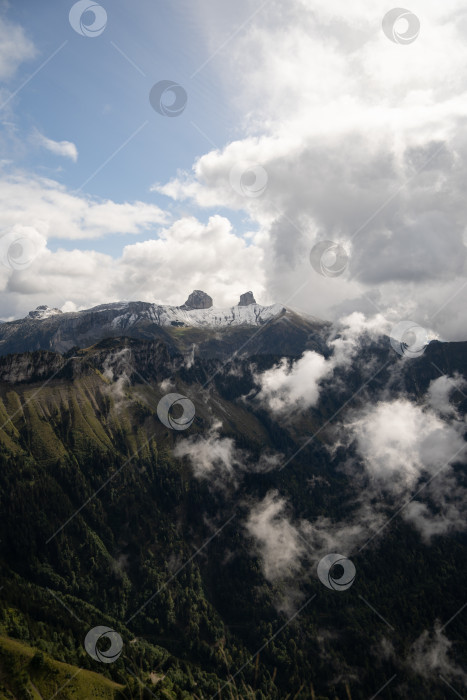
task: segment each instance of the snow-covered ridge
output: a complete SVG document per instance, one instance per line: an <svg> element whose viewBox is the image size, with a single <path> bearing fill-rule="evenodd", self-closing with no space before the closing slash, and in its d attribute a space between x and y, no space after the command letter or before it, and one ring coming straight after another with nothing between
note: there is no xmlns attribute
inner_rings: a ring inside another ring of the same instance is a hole
<svg viewBox="0 0 467 700"><path fill-rule="evenodd" d="M35 320L42 320L58 314L62 314L61 310L57 308L51 308L46 305L42 305L37 307L34 311L30 311L27 318Z"/></svg>
<svg viewBox="0 0 467 700"><path fill-rule="evenodd" d="M146 309L136 312L132 309L127 309L112 320L112 328L124 328L144 319L154 322L161 326L212 327L243 325L259 326L276 316L286 309L280 304L268 306L262 306L258 304L253 304L246 306L236 306L223 309L216 308L187 310L174 306L165 306L153 304L148 304Z"/></svg>
<svg viewBox="0 0 467 700"><path fill-rule="evenodd" d="M251 326L260 326L286 310L282 305L278 304L263 306L255 303L244 306L235 306L227 308L215 308L193 309L177 306L162 305L143 302L118 302L99 305L89 309L76 312L62 313L59 309L42 306L29 313L25 320L30 321L42 321L58 315L65 322L67 318L83 318L88 317L91 324L96 323L113 330L124 330L134 325L147 322L154 323L160 326L179 327L192 327L209 328L246 325Z"/></svg>

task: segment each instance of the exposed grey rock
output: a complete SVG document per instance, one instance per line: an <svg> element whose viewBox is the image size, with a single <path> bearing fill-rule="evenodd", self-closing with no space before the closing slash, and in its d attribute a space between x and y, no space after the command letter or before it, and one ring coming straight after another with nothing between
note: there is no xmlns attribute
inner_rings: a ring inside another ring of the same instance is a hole
<svg viewBox="0 0 467 700"><path fill-rule="evenodd" d="M248 291L240 296L240 300L238 306L246 306L257 303L252 292Z"/></svg>
<svg viewBox="0 0 467 700"><path fill-rule="evenodd" d="M15 355L11 354L0 358L0 382L17 383L32 381L42 381L51 376L57 376L66 364L64 358L60 355L53 352L46 351L40 352L19 354Z"/></svg>
<svg viewBox="0 0 467 700"><path fill-rule="evenodd" d="M213 307L213 299L209 295L204 292L200 290L194 290L189 296L186 302L181 308L188 309L207 309Z"/></svg>

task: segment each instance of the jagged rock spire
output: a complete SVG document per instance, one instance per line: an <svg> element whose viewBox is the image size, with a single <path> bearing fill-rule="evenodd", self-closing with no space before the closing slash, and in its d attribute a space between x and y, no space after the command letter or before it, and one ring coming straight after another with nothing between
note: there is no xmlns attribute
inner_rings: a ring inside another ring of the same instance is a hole
<svg viewBox="0 0 467 700"><path fill-rule="evenodd" d="M194 290L189 296L186 302L181 308L188 309L207 309L213 307L213 299L209 295L204 292L200 290Z"/></svg>
<svg viewBox="0 0 467 700"><path fill-rule="evenodd" d="M257 303L252 292L248 291L240 296L240 300L238 306L246 306Z"/></svg>

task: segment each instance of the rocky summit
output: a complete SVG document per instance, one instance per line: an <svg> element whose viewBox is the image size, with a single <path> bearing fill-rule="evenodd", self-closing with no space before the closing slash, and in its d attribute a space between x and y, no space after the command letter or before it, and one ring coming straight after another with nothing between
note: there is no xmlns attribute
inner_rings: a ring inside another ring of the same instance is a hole
<svg viewBox="0 0 467 700"><path fill-rule="evenodd" d="M238 306L246 306L257 303L252 292L248 291L240 296L240 300Z"/></svg>
<svg viewBox="0 0 467 700"><path fill-rule="evenodd" d="M213 299L207 294L201 290L194 290L189 296L186 302L181 308L189 310L200 309L207 309L213 307Z"/></svg>
<svg viewBox="0 0 467 700"><path fill-rule="evenodd" d="M35 320L41 320L57 314L62 314L61 310L57 308L52 308L46 305L39 305L36 309L29 312L28 317Z"/></svg>

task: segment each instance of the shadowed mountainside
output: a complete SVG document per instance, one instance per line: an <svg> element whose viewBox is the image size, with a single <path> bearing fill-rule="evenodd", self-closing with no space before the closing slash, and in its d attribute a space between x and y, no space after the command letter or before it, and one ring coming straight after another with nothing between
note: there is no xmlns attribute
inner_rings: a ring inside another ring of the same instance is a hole
<svg viewBox="0 0 467 700"><path fill-rule="evenodd" d="M317 407L307 409L293 422L273 417L255 398L255 374L275 366L282 355L282 335L277 348L269 335L269 353L236 358L226 365L218 358L188 357L160 339L112 338L62 356L45 350L0 358L0 550L2 594L0 632L67 663L103 674L124 687L123 697L206 698L216 693L236 670L242 669L232 682L233 698L366 698L397 671L413 698L445 698L439 683L400 666L395 658L375 666L372 648L382 633L380 621L359 597L366 598L395 629L390 638L397 655L404 657L410 644L432 621L432 611L446 621L458 605L465 561L465 536L440 537L427 547L408 523L398 520L362 555L354 557L359 579L346 595L327 591L312 573L307 577L275 583L268 580L245 526L251 505L277 491L291 499L296 519L344 518L357 494L342 470L342 454L328 451L335 436L327 425L342 406L377 400L382 392L403 393L417 401L440 372L467 374L466 343L432 343L421 358L405 362L385 342L364 344L351 366L338 369ZM124 641L124 655L117 663L104 666L95 663L82 648L86 631L101 623L119 631ZM207 454L232 455L236 473L222 479L216 470L195 475L188 459L175 456L174 449L185 438L206 444ZM167 429L157 417L157 404L169 390L188 396L197 409L193 425L183 434ZM5 697L27 698L36 671L17 678L13 687L8 670ZM314 595L316 599L251 662L251 656L275 634L302 602ZM467 642L464 628L453 623L458 658ZM465 415L467 402L459 394L456 408ZM374 362L387 367L372 380ZM304 436L316 433L320 436L304 446ZM279 462L264 462L266 455L278 456ZM413 591L411 595L394 595L397 590ZM417 567L417 583L413 582L412 567ZM285 470L277 468L292 456ZM355 391L366 382L364 393Z"/></svg>

